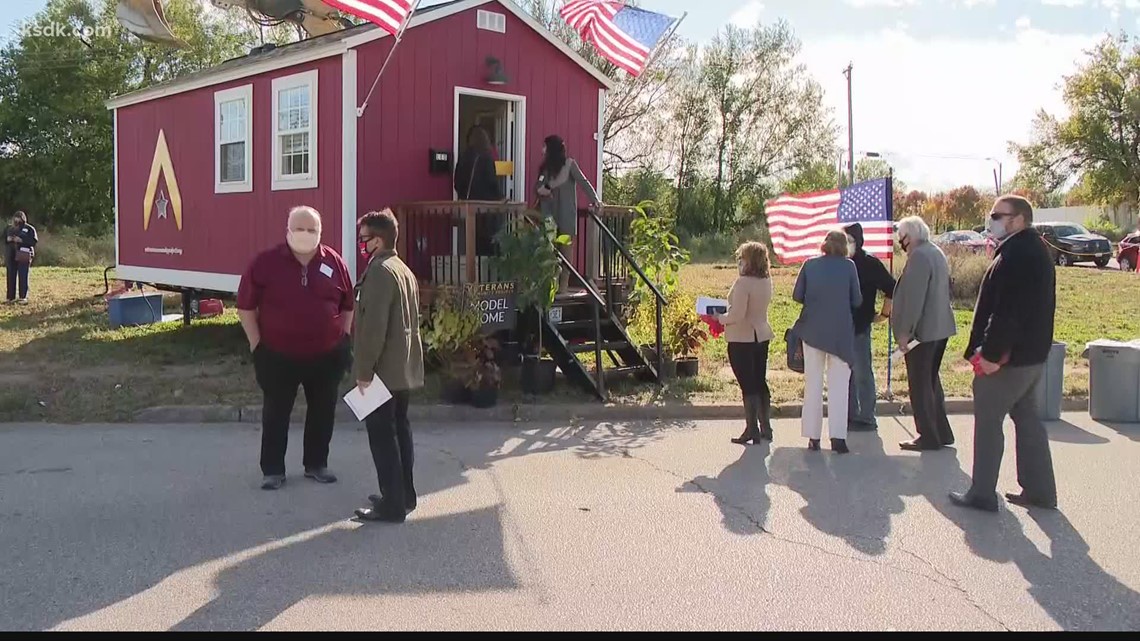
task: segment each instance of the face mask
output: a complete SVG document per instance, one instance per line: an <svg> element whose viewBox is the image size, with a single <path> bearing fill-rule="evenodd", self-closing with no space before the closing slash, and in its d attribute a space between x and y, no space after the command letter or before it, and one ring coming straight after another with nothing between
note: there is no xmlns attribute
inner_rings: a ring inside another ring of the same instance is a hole
<svg viewBox="0 0 1140 641"><path fill-rule="evenodd" d="M308 232L297 232L290 230L287 235L287 240L288 244L293 251L302 254L307 254L316 250L320 243L320 235Z"/></svg>
<svg viewBox="0 0 1140 641"><path fill-rule="evenodd" d="M987 230L995 240L1003 240L1008 234L1005 217L995 219L991 217L987 223Z"/></svg>
<svg viewBox="0 0 1140 641"><path fill-rule="evenodd" d="M904 236L899 236L899 246L903 249L904 253L909 251L909 246L908 239Z"/></svg>
<svg viewBox="0 0 1140 641"><path fill-rule="evenodd" d="M852 241L848 241L848 257L854 257L857 252L857 244Z"/></svg>

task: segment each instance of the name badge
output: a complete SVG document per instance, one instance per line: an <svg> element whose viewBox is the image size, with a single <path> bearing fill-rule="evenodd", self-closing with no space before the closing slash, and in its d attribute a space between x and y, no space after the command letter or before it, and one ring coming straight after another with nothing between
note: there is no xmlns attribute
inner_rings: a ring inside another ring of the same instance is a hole
<svg viewBox="0 0 1140 641"><path fill-rule="evenodd" d="M322 264L318 270L327 277L331 278L333 274L333 270L330 266L326 264Z"/></svg>

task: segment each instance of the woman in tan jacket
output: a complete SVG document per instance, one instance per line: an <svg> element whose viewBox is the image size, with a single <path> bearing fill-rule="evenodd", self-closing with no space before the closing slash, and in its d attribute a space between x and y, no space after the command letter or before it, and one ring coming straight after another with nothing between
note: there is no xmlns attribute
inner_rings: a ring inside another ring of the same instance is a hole
<svg viewBox="0 0 1140 641"><path fill-rule="evenodd" d="M744 433L732 442L743 445L751 442L758 445L762 440L772 440L773 435L770 423L770 392L766 379L767 362L770 340L775 336L768 322L768 310L773 293L768 252L764 243L748 242L740 246L736 253L740 275L729 291L729 311L717 318L725 327L730 365L741 388L746 416L746 427Z"/></svg>

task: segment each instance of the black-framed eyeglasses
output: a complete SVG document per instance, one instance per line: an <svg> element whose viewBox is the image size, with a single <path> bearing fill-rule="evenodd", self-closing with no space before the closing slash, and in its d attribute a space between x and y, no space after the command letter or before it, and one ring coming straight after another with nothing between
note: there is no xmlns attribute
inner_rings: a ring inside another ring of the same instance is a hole
<svg viewBox="0 0 1140 641"><path fill-rule="evenodd" d="M375 236L358 236L358 243L365 244L369 242L375 238Z"/></svg>
<svg viewBox="0 0 1140 641"><path fill-rule="evenodd" d="M995 221L1005 217L1014 217L1019 215L1015 213L999 212L991 212L990 218Z"/></svg>

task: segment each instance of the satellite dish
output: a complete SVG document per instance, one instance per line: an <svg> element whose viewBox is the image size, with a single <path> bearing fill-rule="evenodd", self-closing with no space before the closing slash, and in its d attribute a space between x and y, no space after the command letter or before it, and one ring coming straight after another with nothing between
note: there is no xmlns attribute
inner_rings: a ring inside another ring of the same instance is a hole
<svg viewBox="0 0 1140 641"><path fill-rule="evenodd" d="M209 0L214 6L225 9L236 8L247 12L253 21L264 26L289 22L299 26L311 37L323 35L343 29L351 25L337 10L320 0ZM163 14L162 0L118 0L116 15L125 29L146 41L178 47L187 47L186 43L177 38L171 30Z"/></svg>
<svg viewBox="0 0 1140 641"><path fill-rule="evenodd" d="M123 27L141 39L158 44L182 48L188 45L175 36L166 21L160 0L119 0L116 10L116 15Z"/></svg>

